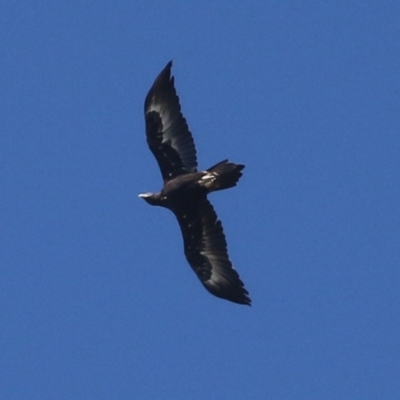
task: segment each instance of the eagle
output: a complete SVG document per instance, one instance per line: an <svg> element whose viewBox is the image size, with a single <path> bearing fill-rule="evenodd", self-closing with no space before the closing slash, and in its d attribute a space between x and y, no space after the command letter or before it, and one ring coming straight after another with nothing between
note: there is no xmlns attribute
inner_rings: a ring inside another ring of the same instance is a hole
<svg viewBox="0 0 400 400"><path fill-rule="evenodd" d="M242 175L243 165L224 160L204 171L197 171L197 154L192 134L182 113L179 99L174 84L174 78L171 74L172 61L170 61L155 80L145 99L144 108L147 143L159 166L163 181L162 190L158 193L148 193L138 194L149 204L170 209L176 217L182 233L186 259L203 285L211 294L238 304L251 305L249 294L229 258L226 240L221 222L207 197L209 193L234 187Z"/></svg>

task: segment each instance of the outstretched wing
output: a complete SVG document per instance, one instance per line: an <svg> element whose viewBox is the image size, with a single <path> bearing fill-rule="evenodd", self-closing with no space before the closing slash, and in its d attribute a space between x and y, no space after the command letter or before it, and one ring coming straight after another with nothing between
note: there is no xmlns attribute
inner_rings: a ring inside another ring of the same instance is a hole
<svg viewBox="0 0 400 400"><path fill-rule="evenodd" d="M196 151L192 135L188 127L186 120L182 115L179 100L174 85L174 77L171 77L171 73L172 61L170 61L156 79L146 97L144 106L146 129L147 142L159 165L164 182L174 178L178 175L197 171L197 162Z"/></svg>
<svg viewBox="0 0 400 400"><path fill-rule="evenodd" d="M189 263L206 289L215 296L237 303L251 305L251 300L249 294L235 269L233 267L228 255L227 248L227 244L221 223L216 214L213 207L207 199L203 197L198 204L191 203L187 207L174 211L177 218L183 235L185 255Z"/></svg>

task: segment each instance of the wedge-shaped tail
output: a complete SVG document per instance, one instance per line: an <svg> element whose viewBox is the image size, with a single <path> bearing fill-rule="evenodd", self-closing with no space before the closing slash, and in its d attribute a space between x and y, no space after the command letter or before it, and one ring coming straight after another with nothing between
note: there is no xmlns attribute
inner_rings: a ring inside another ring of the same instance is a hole
<svg viewBox="0 0 400 400"><path fill-rule="evenodd" d="M236 186L238 181L242 175L242 170L244 169L244 165L240 164L236 164L228 161L229 160L224 160L213 166L207 170L208 173L204 176L204 180L208 180L207 185L208 192L226 189Z"/></svg>

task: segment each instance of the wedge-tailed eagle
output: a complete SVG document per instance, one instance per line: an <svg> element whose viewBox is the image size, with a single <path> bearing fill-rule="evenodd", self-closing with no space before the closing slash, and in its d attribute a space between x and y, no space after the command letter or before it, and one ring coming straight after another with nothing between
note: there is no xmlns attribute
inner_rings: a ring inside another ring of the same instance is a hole
<svg viewBox="0 0 400 400"><path fill-rule="evenodd" d="M198 171L195 144L187 123L181 112L181 108L174 84L174 78L171 74L172 60L166 66L157 77L146 97L144 107L147 143L155 157L161 171L164 185L159 193L147 193L138 195L149 204L164 207L172 211L177 219L183 236L184 252L188 262L206 289L213 295L236 303L250 305L251 301L248 292L229 259L226 240L221 223L207 197L211 192L235 187L242 174L244 165L230 162L225 160L204 171Z"/></svg>

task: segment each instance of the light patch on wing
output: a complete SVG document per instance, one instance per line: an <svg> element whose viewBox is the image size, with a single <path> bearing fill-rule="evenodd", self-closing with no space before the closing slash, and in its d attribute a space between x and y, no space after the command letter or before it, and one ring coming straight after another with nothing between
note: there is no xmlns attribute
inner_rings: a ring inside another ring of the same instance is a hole
<svg viewBox="0 0 400 400"><path fill-rule="evenodd" d="M219 220L213 221L208 220L203 226L202 245L201 255L207 259L211 267L211 274L207 282L216 288L219 287L226 287L238 276L230 261L227 255L227 247L225 237L223 233L221 223Z"/></svg>
<svg viewBox="0 0 400 400"><path fill-rule="evenodd" d="M216 173L211 173L207 171L202 171L206 174L200 178L201 183L203 183L204 187L208 188L212 186L213 184L217 179L219 175Z"/></svg>
<svg viewBox="0 0 400 400"><path fill-rule="evenodd" d="M147 112L155 112L160 115L162 124L163 132L163 137L162 144L169 141L174 144L174 142L170 128L173 122L171 117L171 113L169 109L167 104L159 103L155 102L155 96L153 96L149 107L148 108Z"/></svg>
<svg viewBox="0 0 400 400"><path fill-rule="evenodd" d="M185 166L188 172L194 172L197 168L194 166L190 168L188 167L193 164L192 155L194 148L193 140L190 135L184 137L176 134L181 127L180 124L187 125L186 121L184 117L182 116L179 105L171 109L171 105L163 102L156 102L155 96L153 96L147 112L155 112L160 116L162 125L162 144L167 144L174 148L179 153L183 163ZM188 130L187 126L185 128Z"/></svg>

